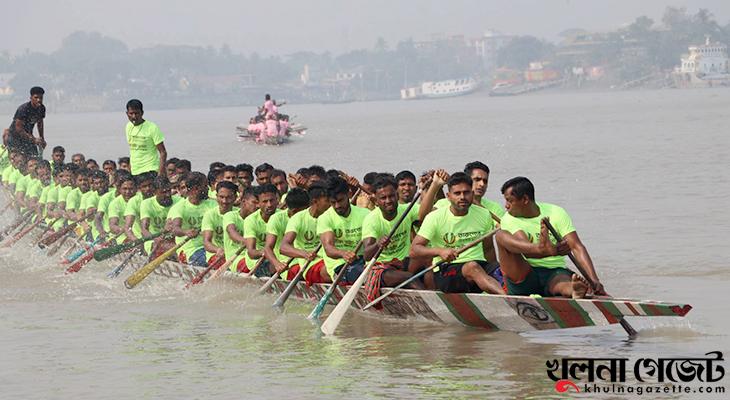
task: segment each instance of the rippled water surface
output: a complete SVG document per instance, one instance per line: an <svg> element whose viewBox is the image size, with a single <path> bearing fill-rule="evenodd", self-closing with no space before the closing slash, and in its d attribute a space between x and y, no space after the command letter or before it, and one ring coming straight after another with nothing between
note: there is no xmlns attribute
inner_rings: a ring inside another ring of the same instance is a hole
<svg viewBox="0 0 730 400"><path fill-rule="evenodd" d="M71 277L26 242L0 252L0 398L444 398L559 398L546 374L545 361L562 357L646 357L699 356L714 350L730 351L728 312L730 273L724 240L730 236L730 159L729 155L730 91L720 90L555 94L493 99L481 94L438 101L355 103L339 105L289 105L285 111L310 128L307 136L282 147L260 147L235 140L233 126L247 119L250 109L147 111L146 117L162 127L170 155L192 159L195 169L205 170L211 161L260 163L266 161L287 171L315 163L350 171L359 176L368 171L422 170L438 166L454 171L475 158L487 162L492 170L488 197L498 200L501 182L520 174L535 182L538 200L560 204L568 210L608 290L617 296L687 302L695 307L686 319L631 319L641 335L630 341L619 327L519 334L503 332L486 334L478 330L425 323L381 320L350 313L335 338L322 338L305 318L312 305L289 301L284 314L271 310L272 297L255 297L253 291L225 282L183 291L181 281L151 277L133 291L105 276L114 263L91 264ZM68 157L78 150L100 161L126 152L123 130L126 121L121 104L119 113L48 115L45 125L50 146L64 144ZM12 216L2 215L0 220L4 226Z"/></svg>

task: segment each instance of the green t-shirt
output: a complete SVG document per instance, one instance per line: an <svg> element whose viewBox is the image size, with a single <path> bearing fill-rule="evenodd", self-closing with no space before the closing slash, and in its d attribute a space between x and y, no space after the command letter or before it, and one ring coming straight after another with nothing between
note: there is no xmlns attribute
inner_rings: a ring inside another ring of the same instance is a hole
<svg viewBox="0 0 730 400"><path fill-rule="evenodd" d="M504 208L497 202L489 200L483 197L480 202L482 206L496 215L501 219L504 216L505 212ZM449 208L451 204L447 197L439 200L434 204L434 208L442 209L443 208Z"/></svg>
<svg viewBox="0 0 730 400"><path fill-rule="evenodd" d="M39 179L32 178L29 183L26 192L26 200L32 199L34 198L39 199L42 193L44 187L42 183Z"/></svg>
<svg viewBox="0 0 730 400"><path fill-rule="evenodd" d="M9 152L4 145L0 144L0 171L10 164L9 156Z"/></svg>
<svg viewBox="0 0 730 400"><path fill-rule="evenodd" d="M571 218L563 208L552 204L544 203L536 203L540 210L540 215L533 218L522 218L514 217L508 213L502 218L501 225L501 229L514 234L519 231L523 231L532 243L539 243L540 238L541 222L543 218L548 217L551 224L562 237L575 231ZM543 258L525 258L530 265L547 268L551 268L566 267L565 256L550 256ZM550 233L550 242L556 243L555 238Z"/></svg>
<svg viewBox="0 0 730 400"><path fill-rule="evenodd" d="M245 239L254 238L255 240L255 248L258 250L262 250L265 244L267 222L263 220L260 209L245 218L244 223L243 235ZM247 252L245 254L246 264L249 269L259 260L250 258ZM277 210L274 215L285 211L283 210Z"/></svg>
<svg viewBox="0 0 730 400"><path fill-rule="evenodd" d="M150 171L157 171L159 168L159 153L156 146L164 141L164 137L157 125L150 121L146 120L141 124L136 126L129 121L126 126L126 136L130 151L130 158L131 174L138 175Z"/></svg>
<svg viewBox="0 0 730 400"><path fill-rule="evenodd" d="M457 216L452 213L449 207L440 208L428 214L421 225L418 235L428 240L430 247L458 249L494 229L495 224L488 210L484 208L472 205L465 216ZM482 244L478 244L460 254L458 258L451 262L456 263L464 263L470 261L485 261ZM437 263L442 260L437 256L433 261Z"/></svg>
<svg viewBox="0 0 730 400"><path fill-rule="evenodd" d="M216 205L216 207L209 210L204 214L201 224L201 232L210 231L213 233L211 241L217 247L225 249L224 242L224 227L223 222L225 214L221 214L220 207ZM216 253L206 252L206 259L209 260ZM233 209L227 213L235 211L238 212L238 209Z"/></svg>
<svg viewBox="0 0 730 400"><path fill-rule="evenodd" d="M58 187L56 194L56 207L64 211L66 210L66 205L68 196L74 188L69 185L63 186ZM53 226L54 230L57 230L64 226L66 222L65 218L60 218Z"/></svg>
<svg viewBox="0 0 730 400"><path fill-rule="evenodd" d="M21 192L24 193L27 191L28 184L29 184L31 179L30 175L23 175L21 174L16 183L15 189L15 193Z"/></svg>
<svg viewBox="0 0 730 400"><path fill-rule="evenodd" d="M188 230L192 229L201 230L202 220L205 213L212 208L217 207L216 201L209 199L203 200L199 205L193 205L188 199L184 199L169 210L168 219L173 220L180 217L182 221L181 226L182 230ZM203 240L201 234L190 240L178 250L178 256L183 252L188 259L195 252L203 247ZM185 240L186 236L176 237L176 243L181 243Z"/></svg>
<svg viewBox="0 0 730 400"><path fill-rule="evenodd" d="M177 196L172 196L172 204L167 207L160 205L155 196L143 200L140 204L140 212L139 217L140 225L143 219L149 219L148 231L152 234L155 234L164 231L168 214L170 209L182 199ZM152 249L153 241L147 241L143 246L149 255Z"/></svg>
<svg viewBox="0 0 730 400"><path fill-rule="evenodd" d="M232 210L225 214L222 221L223 231L223 240L226 260L230 260L233 256L243 245L236 242L231 238L227 230L229 225L234 225L239 234L243 236L244 230L244 219L240 215L240 210ZM237 272L237 267L241 260L245 258L245 249L244 252L241 254L230 264L229 269L233 272Z"/></svg>
<svg viewBox="0 0 730 400"><path fill-rule="evenodd" d="M105 219L107 223L104 228L108 230L108 221L114 218L118 218L117 225L123 228L124 224L124 216L126 208L128 204L134 197L134 195L129 201L125 201L123 196L120 195L114 198L109 204L105 213ZM117 238L117 242L120 244L126 240L126 235L122 235Z"/></svg>
<svg viewBox="0 0 730 400"><path fill-rule="evenodd" d="M418 212L413 208L392 236L389 244L381 253L377 260L379 262L386 263L395 259L402 261L408 256L411 244L411 232L412 226L418 219ZM393 226L408 207L408 204L399 204L396 215L393 219L389 221L384 218L380 209L376 207L367 215L363 221L362 238L372 238L377 241L389 234Z"/></svg>
<svg viewBox="0 0 730 400"><path fill-rule="evenodd" d="M287 263L289 259L289 257L282 255L280 251L281 243L283 237L286 231L286 227L290 218L287 210L281 210L284 212L278 212L271 216L266 226L266 234L271 234L276 236L276 241L273 250L276 257L280 262ZM280 274L281 279L287 280L288 275L288 271L285 271ZM293 261L290 265L293 265Z"/></svg>
<svg viewBox="0 0 730 400"><path fill-rule="evenodd" d="M12 174L15 169L15 167L11 165L7 165L2 171L2 181L3 185L7 185L8 184L10 175Z"/></svg>
<svg viewBox="0 0 730 400"><path fill-rule="evenodd" d="M66 197L65 209L71 211L75 211L80 208L81 198L83 194L79 188L73 188Z"/></svg>
<svg viewBox="0 0 730 400"><path fill-rule="evenodd" d="M80 209L88 212L91 209L97 208L100 197L98 193L94 190L90 190L82 195ZM99 235L99 233L93 218L86 221L91 228L92 237L97 238Z"/></svg>
<svg viewBox="0 0 730 400"><path fill-rule="evenodd" d="M144 199L141 193L137 192L129 201L126 206L124 212L124 220L128 216L134 216L134 221L131 228L134 236L139 239L143 235L141 234L140 213L140 207L141 203Z"/></svg>
<svg viewBox="0 0 730 400"><path fill-rule="evenodd" d="M113 200L117 197L115 190L110 190L101 196L98 203L97 208L97 213L103 213L102 221L102 225L105 231L105 232L109 233L109 206ZM97 233L98 236L98 230Z"/></svg>
<svg viewBox="0 0 730 400"><path fill-rule="evenodd" d="M296 236L293 245L295 248L309 252L314 251L320 243L319 238L316 233L317 223L317 219L311 216L309 208L307 208L290 217L285 230L285 234L291 232L295 232ZM304 259L299 258L292 261L291 266L299 264L301 268L308 262ZM322 251L320 248L319 256L309 263L308 270L321 259Z"/></svg>
<svg viewBox="0 0 730 400"><path fill-rule="evenodd" d="M8 180L7 184L9 185L13 185L16 190L18 181L23 177L23 174L17 169L13 168L8 178Z"/></svg>
<svg viewBox="0 0 730 400"><path fill-rule="evenodd" d="M351 205L349 214L346 218L340 215L331 207L320 216L317 221L317 235L321 236L323 233L330 232L334 233L334 245L337 249L345 251L354 251L358 244L362 238L362 232L363 222L365 218L371 210ZM334 278L336 267L344 263L344 259L335 259L328 257L323 248L322 252L327 270L331 277Z"/></svg>

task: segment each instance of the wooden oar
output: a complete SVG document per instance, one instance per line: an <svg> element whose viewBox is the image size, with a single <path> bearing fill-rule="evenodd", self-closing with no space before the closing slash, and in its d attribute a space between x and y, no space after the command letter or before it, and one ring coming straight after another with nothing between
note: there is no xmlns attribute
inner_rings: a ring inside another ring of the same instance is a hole
<svg viewBox="0 0 730 400"><path fill-rule="evenodd" d="M52 244L74 229L75 229L79 222L81 222L93 216L94 215L88 215L77 220L68 225L51 235L50 235L39 243L47 247Z"/></svg>
<svg viewBox="0 0 730 400"><path fill-rule="evenodd" d="M42 222L42 218L37 218L37 220L32 224L13 236L13 237L2 245L2 247L10 247L21 239L29 233L34 229Z"/></svg>
<svg viewBox="0 0 730 400"><path fill-rule="evenodd" d="M230 260L226 260L224 264L214 271L214 272L206 282L212 281L212 280L216 279L225 272L236 259L241 254L246 250L246 246L241 246L232 256Z"/></svg>
<svg viewBox="0 0 730 400"><path fill-rule="evenodd" d="M372 267L384 248L379 246L372 258L356 281L350 288L336 306L321 326L320 329L326 335L332 335L335 331L344 316L347 312L355 298L358 292L364 283ZM414 197L404 212L393 226L387 237L388 242L391 239L400 225L412 209L421 195L419 191Z"/></svg>
<svg viewBox="0 0 730 400"><path fill-rule="evenodd" d="M587 272L583 267L577 260L571 251L567 254L569 258L582 275L595 291L597 284L590 277ZM623 316L619 316L621 317L617 317L621 326L622 326L630 337L633 337L637 335L637 331L628 323ZM548 218L544 218L543 221L550 232L555 238L558 243L563 240L562 236L557 232L550 222Z"/></svg>
<svg viewBox="0 0 730 400"><path fill-rule="evenodd" d="M123 261L120 264L107 274L107 278L115 278L119 275L134 256L142 252L137 248L131 250L129 255L125 257Z"/></svg>
<svg viewBox="0 0 730 400"><path fill-rule="evenodd" d="M46 228L41 232L40 236L38 236L36 241L33 246L38 246L40 247L41 242L45 239L44 237L48 232L52 231L53 227L57 222L61 220L60 216L59 218L54 219L51 223L47 224Z"/></svg>
<svg viewBox="0 0 730 400"><path fill-rule="evenodd" d="M135 272L125 280L125 287L128 289L132 289L143 280L180 248L187 243L192 238L186 237L183 241L165 252Z"/></svg>
<svg viewBox="0 0 730 400"><path fill-rule="evenodd" d="M205 277L211 270L216 268L216 267L220 269L222 267L221 262L225 259L223 258L217 259L214 263L210 263L206 268L197 275L189 282L184 286L184 289L188 289L192 286L202 282Z"/></svg>
<svg viewBox="0 0 730 400"><path fill-rule="evenodd" d="M281 308L290 296L294 289L297 285L299 281L303 278L305 272L312 260L308 260L305 264L298 272L289 284L281 294L272 305L272 307ZM313 252L316 255L323 245L320 243ZM275 277L278 274L274 274Z"/></svg>
<svg viewBox="0 0 730 400"><path fill-rule="evenodd" d="M79 236L81 247L74 253L70 255L66 256L62 256L62 259L58 262L61 264L68 264L73 262L83 255L89 251L97 244L102 240L101 236L94 240L88 245L84 238L88 235L91 229L90 227L82 232Z"/></svg>
<svg viewBox="0 0 730 400"><path fill-rule="evenodd" d="M262 265L265 260L265 256L261 256L251 269L249 269L249 272L242 274L245 277L252 277L257 269Z"/></svg>
<svg viewBox="0 0 730 400"><path fill-rule="evenodd" d="M490 214L492 218L496 223L500 224L501 222L501 221L500 217L496 215L496 214L491 211L489 211Z"/></svg>
<svg viewBox="0 0 730 400"><path fill-rule="evenodd" d="M339 272L335 277L331 285L322 297L318 303L312 311L307 318L311 320L315 320L318 319L329 299L332 295L343 278L346 272L347 267L351 264L347 263L343 265ZM356 256L363 244L362 239L357 245L354 251Z"/></svg>
<svg viewBox="0 0 730 400"><path fill-rule="evenodd" d="M266 293L279 277L281 273L288 271L291 263L294 259L295 258L290 258L287 262L284 270L278 273L274 273L271 277L269 277L263 286L257 290L256 294L259 295Z"/></svg>
<svg viewBox="0 0 730 400"><path fill-rule="evenodd" d="M25 213L20 215L15 221L2 230L0 234L0 238L4 237L5 236L14 230L19 226L25 222L31 217L33 216L32 211L29 211Z"/></svg>
<svg viewBox="0 0 730 400"><path fill-rule="evenodd" d="M92 260L96 251L104 248L116 242L119 237L125 233L121 233L114 236L110 239L104 243L99 246L93 246L89 252L84 256L78 260L73 264L67 268L66 273L72 273L77 272L85 265ZM101 239L101 235L100 237L97 239Z"/></svg>
<svg viewBox="0 0 730 400"><path fill-rule="evenodd" d="M99 262L103 261L116 255L138 246L150 240L152 240L162 235L168 233L164 231L158 233L147 236L130 242L126 242L121 244L113 245L99 250L94 253L94 259Z"/></svg>
<svg viewBox="0 0 730 400"><path fill-rule="evenodd" d="M415 280L426 274L429 271L448 263L442 261L422 270L395 287L390 291L381 295L362 308L362 310L366 310L378 303L398 290L406 286ZM489 237L493 236L499 229L495 229L463 246L456 250L457 256L461 254L465 251L477 245Z"/></svg>

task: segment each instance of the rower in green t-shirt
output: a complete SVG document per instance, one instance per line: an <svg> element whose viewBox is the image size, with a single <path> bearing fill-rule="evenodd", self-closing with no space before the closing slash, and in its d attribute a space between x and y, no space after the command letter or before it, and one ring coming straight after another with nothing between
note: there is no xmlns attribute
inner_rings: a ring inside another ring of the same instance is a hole
<svg viewBox="0 0 730 400"><path fill-rule="evenodd" d="M201 229L203 237L203 245L206 251L206 256L208 265L215 264L221 265L227 261L225 252L224 241L224 229L223 220L225 215L233 210L234 203L237 198L237 192L238 188L234 183L227 181L220 181L216 187L216 197L217 207L212 208L204 214L201 224Z"/></svg>
<svg viewBox="0 0 730 400"><path fill-rule="evenodd" d="M81 197L88 192L90 188L89 175L89 171L85 169L80 169L75 171L74 178L75 187L70 191L66 198L65 205L65 218L70 221L76 221L83 217L84 213L84 209L81 208Z"/></svg>
<svg viewBox="0 0 730 400"><path fill-rule="evenodd" d="M258 209L258 199L256 196L254 188L249 187L245 189L243 194L240 199L241 200L240 209L234 209L225 214L223 218L222 225L224 228L224 235L223 235L225 255L226 259L230 260L241 247L245 247L244 230L244 222L246 218ZM231 272L248 273L249 271L246 265L245 254L239 254L237 258L230 264L229 269Z"/></svg>
<svg viewBox="0 0 730 400"><path fill-rule="evenodd" d="M299 188L293 188L286 193L285 205L286 203L286 211L274 213L266 224L266 239L264 247L264 253L268 261L271 269L281 274L281 278L287 280L293 279L294 275L290 271L285 271L289 258L281 254L280 247L289 219L295 214L308 208L310 201L309 195L306 190Z"/></svg>
<svg viewBox="0 0 730 400"><path fill-rule="evenodd" d="M50 164L46 161L41 159L36 168L36 178L29 185L25 197L26 204L29 209L35 210L36 214L44 215L44 210L40 207L41 199L44 190L47 191L46 187L48 187L50 180Z"/></svg>
<svg viewBox="0 0 730 400"><path fill-rule="evenodd" d="M109 181L106 173L102 171L92 171L90 179L90 189L86 194L82 196L81 203L81 208L84 212L86 216L92 215L96 216L101 197L108 192L108 185ZM84 229L90 229L92 239L97 239L99 236L99 232L94 219L91 219L84 222Z"/></svg>
<svg viewBox="0 0 730 400"><path fill-rule="evenodd" d="M264 254L264 247L266 239L266 230L267 224L271 217L278 212L285 212L282 210L278 210L279 200L279 192L273 184L267 183L257 188L257 194L259 209L247 217L244 221L243 235L246 246L245 258L247 267L252 268ZM270 276L269 265L268 260L264 260L255 272L255 276Z"/></svg>
<svg viewBox="0 0 730 400"><path fill-rule="evenodd" d="M20 205L22 209L26 209L27 205L25 200L26 198L26 193L30 185L35 181L37 176L36 171L37 163L37 159L33 158L29 158L24 167L24 174L18 180L16 184L15 191L15 198L16 202Z"/></svg>
<svg viewBox="0 0 730 400"><path fill-rule="evenodd" d="M160 176L165 176L166 172L165 165L167 154L164 143L164 137L157 125L150 121L146 121L143 117L144 113L142 102L136 99L131 99L127 104L126 108L129 121L125 129L127 142L129 146L130 154L130 161L131 173L136 176L149 171L156 171Z"/></svg>
<svg viewBox="0 0 730 400"><path fill-rule="evenodd" d="M142 237L140 222L140 206L142 201L151 197L154 195L153 183L157 173L153 171L148 171L134 177L137 184L138 192L128 203L124 211L124 229L127 240L133 241Z"/></svg>
<svg viewBox="0 0 730 400"><path fill-rule="evenodd" d="M371 210L355 206L350 204L349 187L342 178L336 177L328 180L327 193L331 207L317 219L317 233L323 246L324 260L327 271L332 281L341 268L346 267L343 282L351 284L357 279L364 269L363 257L356 255L355 250L362 238L363 221Z"/></svg>
<svg viewBox="0 0 730 400"><path fill-rule="evenodd" d="M433 181L423 198L425 202L432 202L437 192L441 191L444 184L448 185L447 197L451 206L440 208L427 215L414 239L410 254L415 257L432 257L434 263L446 263L433 271L433 282L436 289L446 293L479 293L483 291L492 294L504 294L501 284L502 277L496 259L491 237L458 255L458 249L493 230L495 226L489 210L473 205L473 183L467 174L459 172L449 177L442 169L434 174ZM425 282L431 282L426 277Z"/></svg>
<svg viewBox="0 0 730 400"><path fill-rule="evenodd" d="M169 211L168 217L171 221L170 226L178 244L184 241L186 237L191 239L178 250L178 258L180 262L196 266L207 266L205 250L203 246L203 240L200 233L203 216L208 210L217 206L215 201L207 198L207 177L200 172L192 172L186 179L185 184L187 191L187 198L182 200Z"/></svg>
<svg viewBox="0 0 730 400"><path fill-rule="evenodd" d="M319 238L316 234L317 220L330 206L325 187L321 183L317 182L309 186L308 191L310 202L310 207L290 217L281 244L280 250L282 255L297 258L289 265L294 275L308 263L308 267L304 274L304 278L308 284L332 282L321 258L323 251L315 252L320 243Z"/></svg>
<svg viewBox="0 0 730 400"><path fill-rule="evenodd" d="M166 230L166 223L170 209L183 199L177 196L172 196L171 185L169 181L166 177L158 176L153 182L153 186L154 196L143 200L140 205L140 225L141 235L145 237L162 232ZM144 247L146 253L153 259L175 245L172 241L160 236L153 240L145 242Z"/></svg>
<svg viewBox="0 0 730 400"><path fill-rule="evenodd" d="M395 231L388 241L387 237L393 227L408 208L408 204L398 204L397 184L395 178L389 175L384 175L376 178L373 184L374 197L376 207L363 219L362 235L364 255L364 260L369 261L373 258L379 247L384 247L372 269L368 278L369 296L373 298L382 286L393 287L405 281L413 275L409 270L411 260L408 253L411 245L411 237L414 226L418 221L417 211L413 207ZM413 281L407 287L414 289L423 289L421 281Z"/></svg>
<svg viewBox="0 0 730 400"><path fill-rule="evenodd" d="M599 280L589 254L578 236L570 217L564 209L555 205L535 202L534 186L526 177L516 177L505 182L501 189L507 205L508 213L502 218L500 231L496 236L502 270L505 276L509 294L520 295L537 294L543 296L557 296L583 298L589 290L588 283L582 278L567 269L564 256L571 253L584 268L590 280L597 284L595 294L602 295L606 294ZM558 243L543 221L546 217L563 240Z"/></svg>
<svg viewBox="0 0 730 400"><path fill-rule="evenodd" d="M105 218L108 218L108 222L109 232L117 237L117 243L122 244L126 239L125 233L124 215L128 202L135 196L142 196L138 194L135 180L130 174L121 174L118 180L119 194L109 204L105 213Z"/></svg>

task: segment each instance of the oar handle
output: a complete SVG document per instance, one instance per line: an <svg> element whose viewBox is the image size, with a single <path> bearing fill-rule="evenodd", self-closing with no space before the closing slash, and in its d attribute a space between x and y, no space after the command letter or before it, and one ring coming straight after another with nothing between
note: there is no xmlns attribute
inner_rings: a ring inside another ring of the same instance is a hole
<svg viewBox="0 0 730 400"><path fill-rule="evenodd" d="M385 241L389 242L397 230L413 208L423 192L419 191L414 197L402 215L398 218L397 222L393 225L390 231L386 237L388 239ZM378 246L376 252L372 258L377 259L380 255L384 249L384 246Z"/></svg>
<svg viewBox="0 0 730 400"><path fill-rule="evenodd" d="M296 276L292 280L279 297L272 305L274 307L282 307L289 297L295 288L298 283L303 277L312 260L308 260L303 267L301 267ZM322 246L321 242L312 253L316 253L315 254L319 252Z"/></svg>
<svg viewBox="0 0 730 400"><path fill-rule="evenodd" d="M596 283L592 280L590 276L587 272L581 265L574 256L571 251L567 255L571 261L579 271L584 278L588 281L593 289L597 287ZM548 218L543 218L542 222L543 221L550 232L555 238L559 242L563 240L563 238L551 224Z"/></svg>
<svg viewBox="0 0 730 400"><path fill-rule="evenodd" d="M335 277L333 281L330 286L312 311L307 318L311 320L318 319L325 306L341 281L343 279L346 272L347 268L352 263L345 263ZM357 255L363 244L362 239L357 245L353 252Z"/></svg>
<svg viewBox="0 0 730 400"><path fill-rule="evenodd" d="M102 261L120 253L136 247L150 240L152 240L166 233L165 231L156 233L133 241L112 246L100 250L95 253L94 258L97 261ZM124 234L124 233L117 234L117 238Z"/></svg>
<svg viewBox="0 0 730 400"><path fill-rule="evenodd" d="M231 256L230 260L226 260L225 264L224 264L215 271L208 280L209 281L216 279L225 272L235 260L241 254L246 250L246 246L242 246Z"/></svg>
<svg viewBox="0 0 730 400"><path fill-rule="evenodd" d="M125 287L129 289L133 288L143 280L150 274L169 257L185 244L193 238L187 237L184 240L158 257L141 268L125 280Z"/></svg>
<svg viewBox="0 0 730 400"><path fill-rule="evenodd" d="M295 258L290 258L287 262L285 267L283 271L278 273L275 272L271 277L269 277L265 283L256 293L260 295L268 291L268 290L274 283L279 277L281 273L288 271L289 268L291 263L294 259Z"/></svg>

